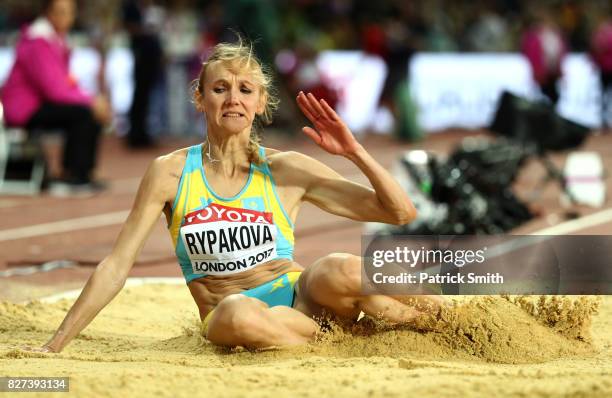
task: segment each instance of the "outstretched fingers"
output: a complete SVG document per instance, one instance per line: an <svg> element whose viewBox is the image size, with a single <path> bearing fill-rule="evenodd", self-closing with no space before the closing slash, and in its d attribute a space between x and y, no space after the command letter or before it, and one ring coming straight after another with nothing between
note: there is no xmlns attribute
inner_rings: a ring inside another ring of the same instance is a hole
<svg viewBox="0 0 612 398"><path fill-rule="evenodd" d="M310 100L301 90L297 97L298 105L306 117L314 124L319 117L319 113L314 109ZM315 143L319 144L322 142L322 138L320 134L314 129L310 127L306 126L302 128L303 132L312 139Z"/></svg>
<svg viewBox="0 0 612 398"><path fill-rule="evenodd" d="M326 124L316 124L328 121L336 122L340 120L339 117L333 109L324 99L318 100L312 93L304 94L301 90L297 97L297 101L298 105L306 117L318 128L324 128ZM318 144L322 143L323 139L322 135L316 130L310 127L303 127L301 130Z"/></svg>
<svg viewBox="0 0 612 398"><path fill-rule="evenodd" d="M307 93L307 97L309 104L314 111L315 111L316 119L318 120L322 118L327 116L327 115L320 103L312 93Z"/></svg>
<svg viewBox="0 0 612 398"><path fill-rule="evenodd" d="M306 126L302 128L302 131L312 139L315 143L319 144L322 142L322 138L320 134L315 130L310 127Z"/></svg>
<svg viewBox="0 0 612 398"><path fill-rule="evenodd" d="M313 124L320 121L327 119L335 121L339 120L339 118L335 111L330 107L324 99L318 100L312 93L304 94L301 90L297 97L297 101L300 108L306 116Z"/></svg>
<svg viewBox="0 0 612 398"><path fill-rule="evenodd" d="M325 112L325 113L331 120L335 121L339 120L339 117L332 107L323 99L321 99L320 102L322 107Z"/></svg>
<svg viewBox="0 0 612 398"><path fill-rule="evenodd" d="M316 117L317 113L315 111L311 106L308 100L308 99L301 90L297 97L297 103L301 110L308 119L313 123L316 121Z"/></svg>

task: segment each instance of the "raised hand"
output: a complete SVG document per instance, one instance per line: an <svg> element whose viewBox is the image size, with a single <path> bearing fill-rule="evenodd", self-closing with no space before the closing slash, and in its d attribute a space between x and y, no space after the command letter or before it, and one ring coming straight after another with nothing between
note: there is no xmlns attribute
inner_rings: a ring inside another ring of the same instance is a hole
<svg viewBox="0 0 612 398"><path fill-rule="evenodd" d="M360 145L344 122L337 114L327 103L324 99L317 100L310 92L306 96L301 90L297 97L297 104L306 117L308 118L315 128L305 126L301 130L323 149L329 153L343 156L352 154L358 149Z"/></svg>

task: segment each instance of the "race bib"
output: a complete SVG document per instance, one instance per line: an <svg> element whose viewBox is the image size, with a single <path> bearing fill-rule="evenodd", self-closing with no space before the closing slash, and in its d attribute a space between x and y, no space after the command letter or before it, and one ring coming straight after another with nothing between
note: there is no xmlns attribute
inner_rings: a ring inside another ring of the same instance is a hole
<svg viewBox="0 0 612 398"><path fill-rule="evenodd" d="M221 275L227 275L243 272L277 257L276 248L276 239L277 229L273 222L273 213L230 207L212 203L205 208L186 214L183 225L180 229L180 236L190 260L194 274Z"/></svg>

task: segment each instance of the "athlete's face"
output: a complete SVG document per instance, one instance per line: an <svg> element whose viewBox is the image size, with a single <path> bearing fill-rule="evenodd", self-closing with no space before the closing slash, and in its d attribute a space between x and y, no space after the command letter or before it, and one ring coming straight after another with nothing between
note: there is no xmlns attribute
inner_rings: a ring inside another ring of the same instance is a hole
<svg viewBox="0 0 612 398"><path fill-rule="evenodd" d="M226 131L232 133L240 133L246 130L250 131L253 122L256 114L261 114L264 109L264 103L261 86L249 70L229 67L220 62L215 62L207 67L203 91L203 109L205 113L209 129Z"/></svg>
<svg viewBox="0 0 612 398"><path fill-rule="evenodd" d="M61 34L66 34L71 28L74 22L76 15L76 5L74 0L54 0L46 11L46 17L57 32Z"/></svg>

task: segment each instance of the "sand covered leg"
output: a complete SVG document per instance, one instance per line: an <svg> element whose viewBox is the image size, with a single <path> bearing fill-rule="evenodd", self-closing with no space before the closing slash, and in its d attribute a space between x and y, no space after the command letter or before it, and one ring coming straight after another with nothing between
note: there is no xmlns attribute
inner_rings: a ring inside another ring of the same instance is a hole
<svg viewBox="0 0 612 398"><path fill-rule="evenodd" d="M402 303L415 308L421 311L432 312L438 311L440 308L445 307L452 305L452 302L445 297L440 295L392 295L391 297L396 300Z"/></svg>
<svg viewBox="0 0 612 398"><path fill-rule="evenodd" d="M356 319L361 311L370 316L381 318L394 323L409 323L428 309L437 310L444 301L433 296L412 296L408 297L402 296L396 298L380 295L363 295L361 289L361 258L350 254L340 253L333 253L318 260L303 273L299 281L299 299L315 313L318 305L329 309L336 314L345 317ZM413 302L407 302L409 298Z"/></svg>
<svg viewBox="0 0 612 398"><path fill-rule="evenodd" d="M425 313L412 306L403 303L391 297L380 295L370 295L368 296L364 296L358 301L358 305L361 311L370 316L383 319L390 322L397 323L410 323L414 321L416 317Z"/></svg>
<svg viewBox="0 0 612 398"><path fill-rule="evenodd" d="M315 334L318 330L318 325L314 321L298 311L291 308L282 306L270 308L262 301L239 294L235 294L225 298L220 302L210 320L207 335L208 340L218 345L229 346L242 346L250 348L264 348L274 346L282 346L303 344L313 339Z"/></svg>

